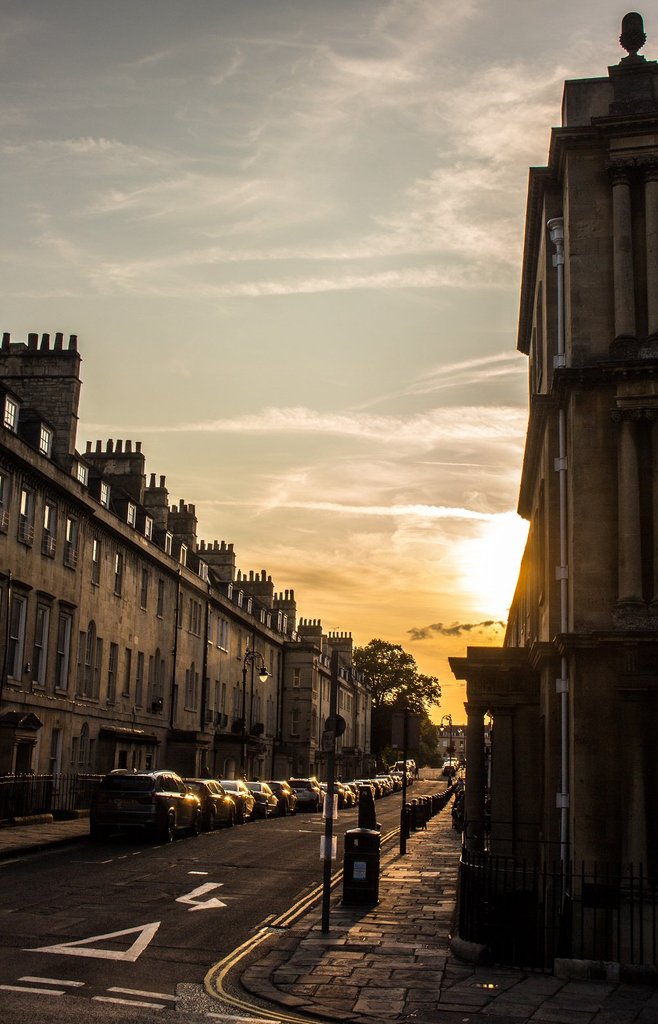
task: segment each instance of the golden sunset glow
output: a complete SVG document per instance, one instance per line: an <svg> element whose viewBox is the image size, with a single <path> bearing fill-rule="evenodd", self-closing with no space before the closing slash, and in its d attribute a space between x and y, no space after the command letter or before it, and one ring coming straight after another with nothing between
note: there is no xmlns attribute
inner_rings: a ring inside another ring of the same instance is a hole
<svg viewBox="0 0 658 1024"><path fill-rule="evenodd" d="M475 606L488 616L495 619L506 620L516 584L521 559L527 536L528 523L513 513L507 513L493 519L482 527L481 535L476 538L463 541L459 550L459 560L462 571L462 585Z"/></svg>

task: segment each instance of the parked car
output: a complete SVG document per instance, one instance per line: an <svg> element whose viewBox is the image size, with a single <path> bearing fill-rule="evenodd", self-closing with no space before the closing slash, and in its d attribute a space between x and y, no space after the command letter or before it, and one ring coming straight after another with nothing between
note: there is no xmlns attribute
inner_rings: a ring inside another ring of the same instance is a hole
<svg viewBox="0 0 658 1024"><path fill-rule="evenodd" d="M115 770L103 778L92 800L90 811L90 834L92 839L102 839L114 832L140 831L167 842L173 841L177 832L184 830L197 836L201 828L202 813L200 800L176 773L165 771L135 772L128 770Z"/></svg>
<svg viewBox="0 0 658 1024"><path fill-rule="evenodd" d="M255 804L253 814L253 818L265 818L276 815L278 810L278 800L277 798L267 783L258 781L246 781L247 787L253 795L255 800Z"/></svg>
<svg viewBox="0 0 658 1024"><path fill-rule="evenodd" d="M241 824L253 815L255 800L254 796L242 780L221 780L221 784L226 792L234 801L236 808L236 823Z"/></svg>
<svg viewBox="0 0 658 1024"><path fill-rule="evenodd" d="M356 797L352 790L348 788L345 784L335 779L334 786L334 792L338 799L337 799L339 810L353 806L356 801ZM326 796L327 790L327 783L323 782L320 785L323 795Z"/></svg>
<svg viewBox="0 0 658 1024"><path fill-rule="evenodd" d="M335 785L339 798L339 807L345 808L349 808L355 805L357 798L355 793L347 784L342 781L336 781Z"/></svg>
<svg viewBox="0 0 658 1024"><path fill-rule="evenodd" d="M309 810L317 812L320 808L322 803L322 794L318 780L314 777L308 778L292 778L287 781L297 796L298 806L298 810Z"/></svg>
<svg viewBox="0 0 658 1024"><path fill-rule="evenodd" d="M219 782L213 779L184 779L185 783L199 798L201 804L202 822L202 828L208 831L213 830L221 826L232 827L236 820L236 804Z"/></svg>
<svg viewBox="0 0 658 1024"><path fill-rule="evenodd" d="M393 792L394 788L394 782L392 778L389 774L378 773L376 777L376 781L379 781L384 787L384 795L388 795L389 793Z"/></svg>
<svg viewBox="0 0 658 1024"><path fill-rule="evenodd" d="M283 780L275 781L269 780L268 784L277 798L278 804L278 815L285 816L289 814L295 814L297 809L297 795L287 782Z"/></svg>
<svg viewBox="0 0 658 1024"><path fill-rule="evenodd" d="M442 776L450 778L457 774L457 766L456 762L451 762L449 761L444 763L441 772Z"/></svg>
<svg viewBox="0 0 658 1024"><path fill-rule="evenodd" d="M357 779L355 782L358 788L365 787L369 788L372 793L373 797L376 798L380 795L379 788L377 787L372 779Z"/></svg>

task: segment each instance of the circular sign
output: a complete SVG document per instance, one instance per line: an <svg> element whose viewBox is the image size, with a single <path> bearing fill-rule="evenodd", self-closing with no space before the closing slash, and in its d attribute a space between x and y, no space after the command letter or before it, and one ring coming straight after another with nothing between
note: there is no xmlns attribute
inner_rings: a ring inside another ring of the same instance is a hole
<svg viewBox="0 0 658 1024"><path fill-rule="evenodd" d="M347 726L346 720L340 715L335 715L327 718L325 722L325 731L334 733L336 737L343 735Z"/></svg>

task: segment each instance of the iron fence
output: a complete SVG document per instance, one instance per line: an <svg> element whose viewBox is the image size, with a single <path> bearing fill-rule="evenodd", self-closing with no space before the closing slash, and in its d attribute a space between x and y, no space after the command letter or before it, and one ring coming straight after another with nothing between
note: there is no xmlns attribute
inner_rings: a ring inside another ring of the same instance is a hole
<svg viewBox="0 0 658 1024"><path fill-rule="evenodd" d="M460 863L459 913L459 934L461 938L487 947L492 961L497 964L541 971L552 971L555 958L578 959L654 968L658 967L658 890L641 865L625 869L556 862L515 861L510 858L463 850Z"/></svg>
<svg viewBox="0 0 658 1024"><path fill-rule="evenodd" d="M52 813L58 817L80 810L89 808L92 797L103 776L95 775L69 774L48 775L22 775L0 776L0 823L6 823L20 817L43 813Z"/></svg>

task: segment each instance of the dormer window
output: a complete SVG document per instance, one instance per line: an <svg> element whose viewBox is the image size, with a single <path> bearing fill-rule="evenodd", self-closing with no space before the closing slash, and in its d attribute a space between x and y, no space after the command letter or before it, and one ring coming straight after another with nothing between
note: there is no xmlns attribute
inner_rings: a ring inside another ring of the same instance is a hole
<svg viewBox="0 0 658 1024"><path fill-rule="evenodd" d="M164 545L165 554L166 553L170 555L172 554L173 536L171 533L167 532L165 536Z"/></svg>
<svg viewBox="0 0 658 1024"><path fill-rule="evenodd" d="M200 560L198 571L200 577L204 582L208 582L208 565L204 562Z"/></svg>
<svg viewBox="0 0 658 1024"><path fill-rule="evenodd" d="M87 486L88 480L88 467L82 463L78 462L76 465L76 478L82 485Z"/></svg>
<svg viewBox="0 0 658 1024"><path fill-rule="evenodd" d="M5 397L3 418L4 426L11 431L15 433L17 429L19 407L17 402L7 394Z"/></svg>
<svg viewBox="0 0 658 1024"><path fill-rule="evenodd" d="M106 483L101 481L100 488L100 504L105 508L109 508L110 498L110 486Z"/></svg>
<svg viewBox="0 0 658 1024"><path fill-rule="evenodd" d="M186 566L187 564L187 547L185 544L181 544L179 560L181 565Z"/></svg>
<svg viewBox="0 0 658 1024"><path fill-rule="evenodd" d="M47 457L51 457L53 436L53 432L49 427L44 424L41 424L39 438L39 452Z"/></svg>
<svg viewBox="0 0 658 1024"><path fill-rule="evenodd" d="M240 609L243 605L243 592L240 590L237 595L237 604Z"/></svg>
<svg viewBox="0 0 658 1024"><path fill-rule="evenodd" d="M136 523L136 519L137 509L135 504L129 501L127 508L127 522L129 525L134 527Z"/></svg>
<svg viewBox="0 0 658 1024"><path fill-rule="evenodd" d="M152 518L147 516L144 523L144 536L148 539L152 539L153 526L153 522Z"/></svg>

